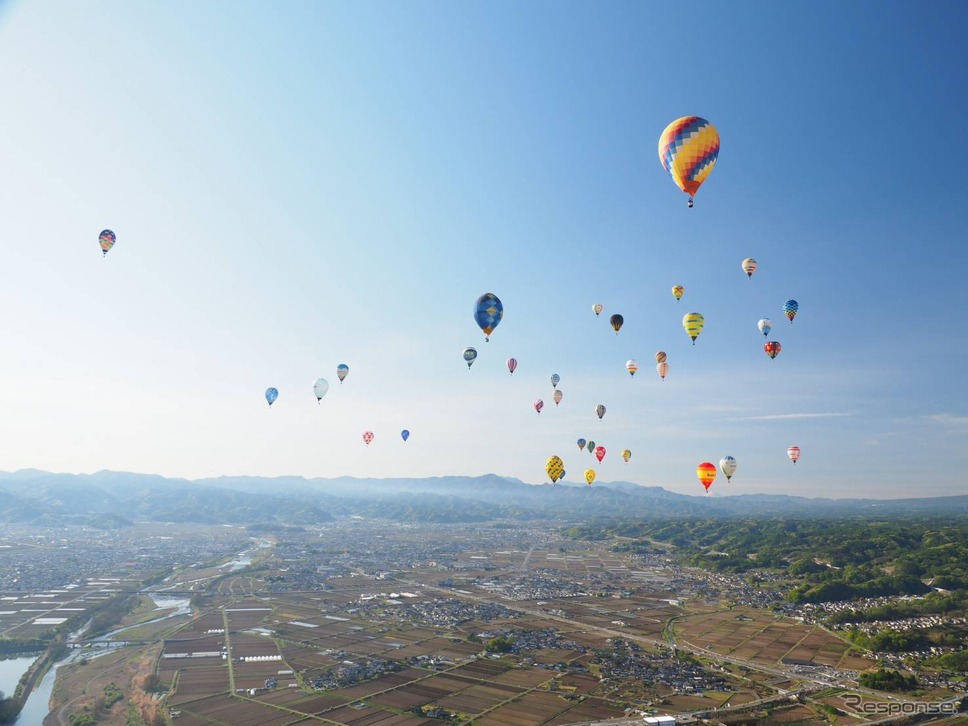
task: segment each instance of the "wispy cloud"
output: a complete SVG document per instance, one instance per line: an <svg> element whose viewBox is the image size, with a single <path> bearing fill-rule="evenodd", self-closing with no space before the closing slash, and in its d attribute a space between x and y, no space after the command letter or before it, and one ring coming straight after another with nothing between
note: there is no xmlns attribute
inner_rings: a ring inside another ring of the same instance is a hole
<svg viewBox="0 0 968 726"><path fill-rule="evenodd" d="M851 416L853 414L840 412L821 412L819 413L797 413L777 414L756 416L738 417L730 419L736 421L761 421L780 420L843 417Z"/></svg>
<svg viewBox="0 0 968 726"><path fill-rule="evenodd" d="M962 415L958 415L947 413L939 413L923 416L925 420L945 426L956 428L968 428L968 416Z"/></svg>

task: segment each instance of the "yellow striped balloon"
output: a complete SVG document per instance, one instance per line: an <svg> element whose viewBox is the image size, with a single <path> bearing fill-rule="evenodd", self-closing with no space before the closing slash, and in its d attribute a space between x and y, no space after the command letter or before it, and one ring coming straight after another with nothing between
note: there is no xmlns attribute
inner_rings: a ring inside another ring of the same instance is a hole
<svg viewBox="0 0 968 726"><path fill-rule="evenodd" d="M667 126L660 136L658 144L658 153L662 166L672 177L677 186L689 195L689 206L693 206L693 197L713 169L718 158L720 147L720 139L717 131L708 121L697 116L688 116L677 119Z"/></svg>
<svg viewBox="0 0 968 726"><path fill-rule="evenodd" d="M704 325L704 318L700 313L692 312L685 315L682 322L684 329L692 340L694 345L697 338L703 329Z"/></svg>

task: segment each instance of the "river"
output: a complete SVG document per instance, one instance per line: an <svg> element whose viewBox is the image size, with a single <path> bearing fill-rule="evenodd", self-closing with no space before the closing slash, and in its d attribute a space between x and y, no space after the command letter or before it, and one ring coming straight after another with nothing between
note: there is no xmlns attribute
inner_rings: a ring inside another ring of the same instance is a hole
<svg viewBox="0 0 968 726"><path fill-rule="evenodd" d="M17 655L13 657L0 660L0 690L5 696L9 696L13 695L21 677L29 668L32 663L39 657L40 653L30 655Z"/></svg>

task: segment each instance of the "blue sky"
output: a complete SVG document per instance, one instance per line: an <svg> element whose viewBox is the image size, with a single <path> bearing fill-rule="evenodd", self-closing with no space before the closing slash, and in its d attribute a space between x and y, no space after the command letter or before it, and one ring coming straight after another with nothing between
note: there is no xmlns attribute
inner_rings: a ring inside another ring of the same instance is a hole
<svg viewBox="0 0 968 726"><path fill-rule="evenodd" d="M740 465L730 485L719 475L713 494L765 492L874 497L964 493L968 399L960 368L968 349L957 323L966 298L963 213L968 151L963 130L968 55L959 36L968 12L960 3L694 3L688 7L650 3L37 3L0 4L0 76L8 110L0 118L0 220L5 274L0 290L0 468L87 472L107 468L192 477L231 474L410 477L494 472L540 484L548 455L561 455L571 481L594 462L573 443L582 436L609 448L597 476L701 494L694 467L730 454ZM691 209L657 160L657 136L671 120L691 113L710 119L723 139L719 162ZM503 299L505 318L487 344L471 318L474 300L488 290ZM771 363L755 324L768 316L784 349ZM689 311L702 312L707 325L694 348L680 325ZM96 242L100 229L113 228L119 242L104 260ZM669 354L670 376L660 382L652 358L660 348ZM330 380L331 391L318 407L310 388L318 375ZM565 399L555 408L548 378L557 371ZM780 309L788 297L801 303L792 326ZM739 269L747 255L760 263L751 281ZM460 355L469 344L480 354L469 372ZM607 325L614 311L627 321L618 336ZM281 391L271 411L262 397L268 385ZM792 443L804 451L795 468L785 455ZM341 387L334 369L344 361L352 370ZM629 357L641 365L634 380L624 370ZM520 361L513 378L504 367L509 355ZM687 288L678 304L669 291L675 283Z"/></svg>

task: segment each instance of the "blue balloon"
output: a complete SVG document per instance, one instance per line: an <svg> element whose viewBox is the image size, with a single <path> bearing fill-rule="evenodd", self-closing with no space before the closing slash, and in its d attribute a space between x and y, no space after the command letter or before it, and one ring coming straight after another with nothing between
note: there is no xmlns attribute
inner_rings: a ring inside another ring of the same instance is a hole
<svg viewBox="0 0 968 726"><path fill-rule="evenodd" d="M797 313L798 309L798 303L795 299L790 299L785 302L783 306L783 310L786 315L792 324L794 318Z"/></svg>
<svg viewBox="0 0 968 726"><path fill-rule="evenodd" d="M273 387L269 387L265 393L265 397L270 407L275 402L278 397L278 390Z"/></svg>
<svg viewBox="0 0 968 726"><path fill-rule="evenodd" d="M558 383L560 382L560 378L559 374L555 373L550 378L553 388L556 388Z"/></svg>
<svg viewBox="0 0 968 726"><path fill-rule="evenodd" d="M463 352L463 358L467 364L469 369L477 356L477 351L472 347L467 347Z"/></svg>
<svg viewBox="0 0 968 726"><path fill-rule="evenodd" d="M584 450L585 447L587 442L584 438L580 438L577 440L577 444L580 450Z"/></svg>
<svg viewBox="0 0 968 726"><path fill-rule="evenodd" d="M493 330L497 327L503 317L503 305L498 297L492 293L485 293L478 298L475 305L474 314L475 320L485 335L485 341L489 340L489 336Z"/></svg>
<svg viewBox="0 0 968 726"><path fill-rule="evenodd" d="M405 429L401 431L401 437L405 443L408 439L410 435L410 431Z"/></svg>

